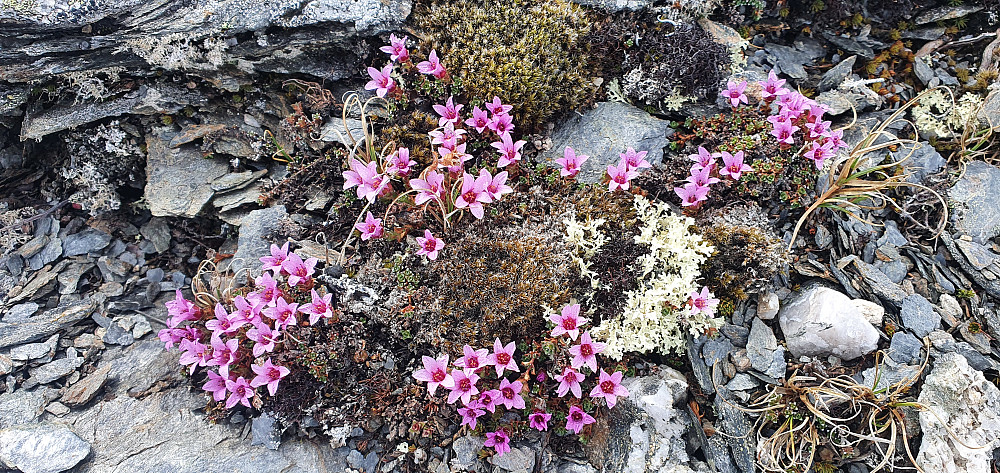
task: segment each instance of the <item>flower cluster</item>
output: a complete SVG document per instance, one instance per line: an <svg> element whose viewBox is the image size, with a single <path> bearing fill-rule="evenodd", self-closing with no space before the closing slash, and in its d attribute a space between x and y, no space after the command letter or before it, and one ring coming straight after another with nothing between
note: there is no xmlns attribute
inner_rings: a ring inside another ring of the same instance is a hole
<svg viewBox="0 0 1000 473"><path fill-rule="evenodd" d="M817 169L821 169L825 160L835 155L838 150L847 146L843 139L843 129L833 130L830 121L824 120L826 110L824 106L796 91L784 87L786 80L778 78L772 70L765 81L759 81L761 105L771 111L767 119L771 126L771 134L783 150L797 145L796 139L800 137L802 145L797 153L814 162ZM752 168L744 162L744 155L742 151L731 154L724 151L712 153L700 146L697 154L690 157L695 162L685 185L674 188L684 207L696 207L707 200L711 184L721 182L720 176L738 180L743 172L753 172ZM734 108L750 104L750 99L746 93L747 81L735 82L730 80L722 94ZM722 157L723 165L718 167L714 159Z"/></svg>
<svg viewBox="0 0 1000 473"><path fill-rule="evenodd" d="M648 151L636 151L630 147L624 153L620 154L620 162L616 165L608 165L607 170L607 174L609 178L609 191L613 192L618 189L626 191L630 188L630 181L639 175L639 170L645 168L650 168L651 164L644 159Z"/></svg>
<svg viewBox="0 0 1000 473"><path fill-rule="evenodd" d="M256 388L265 386L270 396L275 396L280 381L291 372L288 368L274 364L270 356L284 343L284 334L289 328L306 323L314 326L322 319L333 317L332 294L321 295L315 288L312 277L317 260L313 258L303 259L294 253L289 253L286 242L282 248L272 245L271 256L261 258L263 274L256 278L254 290L243 295L238 295L225 304L218 302L211 308L203 308L184 298L178 289L175 300L165 303L168 311L167 327L157 334L168 350L177 344L181 353L179 364L188 366L192 375L200 367L206 368L208 380L202 387L218 402L224 401L227 409L239 404L249 407L257 395Z"/></svg>
<svg viewBox="0 0 1000 473"><path fill-rule="evenodd" d="M608 408L613 408L619 398L628 396L628 391L622 384L623 373L619 371L611 373L599 368L597 357L607 346L592 339L589 331L580 330L589 320L580 316L580 304L566 305L559 314L551 315L550 320L554 325L551 336L559 340L569 339L567 354L571 358L560 374L553 375L553 383L543 370L536 375L537 389L528 386L530 377L522 376L510 382L505 373L522 373L515 357L516 345L513 341L505 345L497 338L492 349L475 349L468 345L463 346L463 355L453 362L453 368L449 368L449 354L436 358L423 356L423 368L414 371L414 378L427 384L429 393L434 394L439 387L448 390L447 403L452 404L461 401L462 406L457 411L462 417L461 425L476 429L480 418L488 412L496 413L497 409L520 410L527 415L530 426L540 431L548 430L552 414L545 411L542 399L532 399L530 410L524 397L554 388L561 399L571 393L578 400L583 398L583 385L589 374L598 373L596 383L589 393L591 399L603 398ZM585 426L596 420L576 403L570 406L566 415L565 429L579 435ZM486 445L494 448L499 457L510 450L508 433L502 427L487 434Z"/></svg>
<svg viewBox="0 0 1000 473"><path fill-rule="evenodd" d="M428 133L430 142L437 154L433 163L417 175L412 175L416 162L410 159L409 149L400 147L387 157L375 157L367 162L353 157L350 161L350 169L344 172L344 190L357 187L357 196L373 204L377 198L395 195L393 203L412 193L414 205L436 205L440 210L443 223L446 227L451 216L466 209L477 219L483 218L486 205L495 202L513 190L507 183L508 171L501 171L494 174L484 167L476 173L466 170L466 163L474 158L467 150L466 136L473 130L485 138L494 140L490 145L499 153L495 167L502 168L516 164L522 159L521 150L526 143L523 139L515 141L511 134L515 127L510 111L514 107L503 103L498 96L485 104L485 111L478 106L472 107L471 116L463 117L462 110L466 106L449 97L444 104L434 104L432 108L439 116L438 128ZM385 97L387 93L397 89L391 77L393 62L381 71L369 68L373 80L366 85L366 89L375 90L378 97ZM383 220L368 212L364 221L355 225L364 241L384 236ZM448 76L435 51L431 51L427 60L416 64L416 70L440 80L447 80ZM418 253L434 260L445 242L426 230L423 237L417 237ZM390 35L390 44L381 49L390 55L391 60L410 65L410 55L406 47L406 37L400 38ZM400 182L404 188L400 191L393 187L394 180Z"/></svg>

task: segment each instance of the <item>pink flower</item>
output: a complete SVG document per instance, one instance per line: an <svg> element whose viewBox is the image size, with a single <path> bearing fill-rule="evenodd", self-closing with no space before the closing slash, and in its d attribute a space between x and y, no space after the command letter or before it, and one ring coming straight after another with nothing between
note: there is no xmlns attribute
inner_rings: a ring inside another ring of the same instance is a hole
<svg viewBox="0 0 1000 473"><path fill-rule="evenodd" d="M694 167L692 167L692 173L696 169L702 169L706 168L710 169L714 168L716 158L703 147L699 145L698 150L698 154L689 155L689 158L696 163Z"/></svg>
<svg viewBox="0 0 1000 473"><path fill-rule="evenodd" d="M411 172L411 167L418 163L414 160L410 159L409 149L404 147L399 147L396 152L391 155L388 166L386 170L387 174L391 174L402 177L402 176L406 176Z"/></svg>
<svg viewBox="0 0 1000 473"><path fill-rule="evenodd" d="M280 380L289 374L290 370L286 367L274 365L269 357L262 365L251 364L252 371L257 375L249 384L254 388L266 385L269 394L274 397Z"/></svg>
<svg viewBox="0 0 1000 473"><path fill-rule="evenodd" d="M514 129L511 116L505 113L501 113L499 114L494 114L490 120L487 126L490 130L494 131L499 136L509 133Z"/></svg>
<svg viewBox="0 0 1000 473"><path fill-rule="evenodd" d="M439 126L443 126L447 123L457 124L461 119L459 113L463 106L462 104L454 104L453 97L449 97L447 100L445 105L434 104L432 107L436 113L438 113L441 117L439 120Z"/></svg>
<svg viewBox="0 0 1000 473"><path fill-rule="evenodd" d="M629 395L627 389L620 384L623 376L623 372L617 371L610 375L605 370L601 369L599 376L598 385L594 387L590 394L591 398L604 398L609 408L613 408L616 404L618 397L625 397Z"/></svg>
<svg viewBox="0 0 1000 473"><path fill-rule="evenodd" d="M259 303L253 305L243 296L238 296L234 298L234 306L236 307L236 311L230 314L230 318L234 325L238 327L246 323L252 323L252 321L259 318L263 303L257 302Z"/></svg>
<svg viewBox="0 0 1000 473"><path fill-rule="evenodd" d="M715 312L715 308L721 300L713 298L713 294L709 292L709 287L703 287L700 293L695 291L690 293L688 302L691 307L691 313L704 313L709 316L713 316Z"/></svg>
<svg viewBox="0 0 1000 473"><path fill-rule="evenodd" d="M424 368L416 371L413 375L418 381L427 382L429 393L433 395L439 385L450 390L454 385L454 379L451 375L447 373L447 365L449 356L446 354L437 359L427 356L423 356L422 360Z"/></svg>
<svg viewBox="0 0 1000 473"><path fill-rule="evenodd" d="M759 84L762 88L762 100L771 101L779 97L788 93L790 91L782 87L786 82L786 80L778 78L774 70L769 72L767 80L759 82Z"/></svg>
<svg viewBox="0 0 1000 473"><path fill-rule="evenodd" d="M818 120L814 122L808 122L804 125L809 131L808 139L815 140L819 138L828 136L832 122L827 121Z"/></svg>
<svg viewBox="0 0 1000 473"><path fill-rule="evenodd" d="M502 104L500 98L494 95L492 102L484 104L489 111L489 112L495 115L500 114L506 114L510 112L513 107L509 105Z"/></svg>
<svg viewBox="0 0 1000 473"><path fill-rule="evenodd" d="M649 153L646 151L642 151L636 152L633 148L629 147L625 153L620 154L621 159L625 162L629 169L649 168L652 166L649 162L645 160L645 156Z"/></svg>
<svg viewBox="0 0 1000 473"><path fill-rule="evenodd" d="M484 210L483 203L490 203L490 197L485 191L486 186L490 183L490 179L486 176L481 175L478 179L469 173L465 173L463 178L461 190L458 198L455 202L455 208L468 208L477 219L482 219L484 215Z"/></svg>
<svg viewBox="0 0 1000 473"><path fill-rule="evenodd" d="M345 181L344 186L344 190L357 186L357 194L358 198L365 198L371 202L388 187L389 180L377 172L377 163L373 161L367 164L365 164L353 157L350 162L350 170L343 173Z"/></svg>
<svg viewBox="0 0 1000 473"><path fill-rule="evenodd" d="M246 334L247 338L255 342L252 351L254 357L259 357L266 352L272 352L275 347L276 339L280 336L280 331L272 331L268 324L261 322L254 325L254 328L249 329Z"/></svg>
<svg viewBox="0 0 1000 473"><path fill-rule="evenodd" d="M570 361L573 368L578 369L583 366L588 366L593 372L597 372L597 363L596 354L603 352L606 347L606 343L596 342L591 339L589 332L585 332L581 335L580 344L569 347L569 353L575 357Z"/></svg>
<svg viewBox="0 0 1000 473"><path fill-rule="evenodd" d="M707 201L707 196L709 192L709 187L701 186L695 183L688 183L681 187L675 187L674 192L680 197L682 206L685 207L694 206L703 201Z"/></svg>
<svg viewBox="0 0 1000 473"><path fill-rule="evenodd" d="M414 199L415 205L421 205L431 200L439 200L443 189L444 175L432 170L428 171L424 179L411 179L409 183L412 189L419 191Z"/></svg>
<svg viewBox="0 0 1000 473"><path fill-rule="evenodd" d="M479 380L479 376L474 373L466 373L460 370L452 370L452 377L454 382L447 400L450 405L460 399L462 400L463 404L468 405L471 401L472 396L479 394L479 391L475 384Z"/></svg>
<svg viewBox="0 0 1000 473"><path fill-rule="evenodd" d="M213 352L213 357L206 363L210 366L217 365L223 368L227 368L231 364L238 360L239 339L234 338L224 342L217 334L213 334L211 338L211 344Z"/></svg>
<svg viewBox="0 0 1000 473"><path fill-rule="evenodd" d="M520 371L514 359L514 353L516 346L515 342L511 342L504 346L500 342L499 338L496 337L493 348L493 353L489 354L487 358L488 362L494 366L498 377L503 375L504 370L509 370L513 372L520 372Z"/></svg>
<svg viewBox="0 0 1000 473"><path fill-rule="evenodd" d="M384 229L382 225L382 219L375 218L372 213L368 211L364 222L360 222L354 226L361 234L361 239L365 241L371 239L377 239L383 237Z"/></svg>
<svg viewBox="0 0 1000 473"><path fill-rule="evenodd" d="M480 393L478 400L478 406L494 414L497 403L497 401L502 396L499 390L494 389Z"/></svg>
<svg viewBox="0 0 1000 473"><path fill-rule="evenodd" d="M594 423L595 419L584 411L578 406L575 405L570 407L567 417L567 423L565 428L572 431L578 435L585 425Z"/></svg>
<svg viewBox="0 0 1000 473"><path fill-rule="evenodd" d="M582 165L589 157L585 155L577 155L571 147L566 146L564 150L564 157L556 159L555 162L561 165L560 175L564 177L572 177L577 175Z"/></svg>
<svg viewBox="0 0 1000 473"><path fill-rule="evenodd" d="M428 61L423 61L417 64L418 71L424 74L434 75L437 79L442 79L448 74L440 62L436 52L436 50L432 50L428 57Z"/></svg>
<svg viewBox="0 0 1000 473"><path fill-rule="evenodd" d="M536 410L536 411L529 415L529 423L530 427L534 428L539 431L546 431L548 428L547 422L551 419L552 415L543 411Z"/></svg>
<svg viewBox="0 0 1000 473"><path fill-rule="evenodd" d="M490 202L498 201L502 196L513 192L512 188L505 183L509 174L505 171L500 172L495 176L490 176L489 172L485 169L481 169L480 174L480 178L484 177L489 180L485 187L485 192L489 198Z"/></svg>
<svg viewBox="0 0 1000 473"><path fill-rule="evenodd" d="M394 34L390 34L390 45L381 47L380 51L384 52L390 55L390 60L395 61L405 62L409 60L409 54L406 48L406 43L407 37L398 38Z"/></svg>
<svg viewBox="0 0 1000 473"><path fill-rule="evenodd" d="M579 328L590 320L579 316L580 308L580 304L566 305L561 311L561 314L552 314L549 319L555 324L550 336L557 337L566 334L574 341L579 334Z"/></svg>
<svg viewBox="0 0 1000 473"><path fill-rule="evenodd" d="M282 330L286 328L290 325L297 325L297 320L295 315L298 310L298 303L289 304L284 298L278 298L277 303L274 307L268 308L263 310L263 313L276 321L275 327L280 327Z"/></svg>
<svg viewBox="0 0 1000 473"><path fill-rule="evenodd" d="M221 303L217 303L215 307L215 318L206 322L206 328L215 332L219 332L223 334L231 334L236 332L240 327L246 323L245 321L234 322L230 315Z"/></svg>
<svg viewBox="0 0 1000 473"><path fill-rule="evenodd" d="M499 390L501 394L500 401L507 409L525 409L525 403L520 394L522 387L522 383L518 381L511 383L506 379L501 379Z"/></svg>
<svg viewBox="0 0 1000 473"><path fill-rule="evenodd" d="M738 107L740 103L748 104L748 98L744 92L747 86L747 81L742 81L738 84L733 81L728 81L727 88L722 95L729 99L732 107L734 108Z"/></svg>
<svg viewBox="0 0 1000 473"><path fill-rule="evenodd" d="M817 169L821 169L825 160L826 159L834 155L833 144L829 139L823 145L818 142L812 142L810 148L804 153L804 157L813 161Z"/></svg>
<svg viewBox="0 0 1000 473"><path fill-rule="evenodd" d="M521 160L521 155L520 150L527 143L523 139L513 143L510 133L503 133L499 141L491 143L491 146L495 148L500 152L501 156L498 161L497 167L505 167Z"/></svg>
<svg viewBox="0 0 1000 473"><path fill-rule="evenodd" d="M463 348L463 352L464 356L455 360L454 364L468 372L474 372L483 367L486 362L486 358L488 353L488 349L481 349L475 350L467 344Z"/></svg>
<svg viewBox="0 0 1000 473"><path fill-rule="evenodd" d="M203 385L204 390L211 393L213 398L216 402L220 402L226 399L227 390L226 385L227 378L220 375L214 371L208 371L207 374L209 379L210 380Z"/></svg>
<svg viewBox="0 0 1000 473"><path fill-rule="evenodd" d="M780 121L774 124L774 128L771 133L778 141L781 144L786 145L790 145L794 144L794 133L799 130L799 127L795 126L794 127L790 121Z"/></svg>
<svg viewBox="0 0 1000 473"><path fill-rule="evenodd" d="M475 429L477 426L477 419L481 416L485 414L485 411L480 409L477 405L470 405L457 409L458 413L462 416L462 420L461 425L469 425L469 429Z"/></svg>
<svg viewBox="0 0 1000 473"><path fill-rule="evenodd" d="M457 146L460 139L465 139L461 136L467 133L464 129L455 129L455 124L451 122L443 123L440 128L429 132L428 135L432 138L431 143L434 144L440 144L444 147L451 149L455 148Z"/></svg>
<svg viewBox="0 0 1000 473"><path fill-rule="evenodd" d="M489 123L489 119L486 111L482 110L477 106L473 108L473 109L471 118L467 119L464 123L468 126L476 129L477 133L482 133L487 128Z"/></svg>
<svg viewBox="0 0 1000 473"><path fill-rule="evenodd" d="M159 330L157 334L160 341L165 344L165 350L171 350L175 344L182 340L179 329L171 328L165 328L160 330Z"/></svg>
<svg viewBox="0 0 1000 473"><path fill-rule="evenodd" d="M331 307L333 293L328 293L321 298L315 289L311 289L312 302L301 307L300 312L311 314L309 320L310 325L316 325L319 319L332 317L333 313Z"/></svg>
<svg viewBox="0 0 1000 473"><path fill-rule="evenodd" d="M186 339L180 341L179 348L181 352L179 363L182 365L191 365L189 374L193 374L195 370L198 366L207 366L210 356L206 346L196 340Z"/></svg>
<svg viewBox="0 0 1000 473"><path fill-rule="evenodd" d="M565 367L562 375L554 375L554 378L560 383L557 389L557 395L561 397L565 396L570 390L577 398L581 398L582 392L580 382L584 380L584 376L571 367Z"/></svg>
<svg viewBox="0 0 1000 473"><path fill-rule="evenodd" d="M435 237L429 230L425 230L424 237L417 237L416 239L419 249L416 255L426 255L431 260L436 260L439 252L446 244L440 239Z"/></svg>
<svg viewBox="0 0 1000 473"><path fill-rule="evenodd" d="M722 156L724 164L720 172L721 175L727 176L735 180L738 180L743 172L750 172L754 170L748 165L744 163L744 155L742 151L737 152L734 156L727 152L723 151Z"/></svg>
<svg viewBox="0 0 1000 473"><path fill-rule="evenodd" d="M181 290L177 289L175 293L175 300L166 302L165 304L169 317L166 324L170 328L175 328L181 323L185 321L197 321L200 317L200 311L192 302L185 299L182 294Z"/></svg>
<svg viewBox="0 0 1000 473"><path fill-rule="evenodd" d="M240 376L235 381L230 379L225 380L226 388L231 394L226 403L226 408L230 409L237 404L242 404L247 407L251 407L250 400L255 394L254 390L246 380L244 377Z"/></svg>
<svg viewBox="0 0 1000 473"><path fill-rule="evenodd" d="M376 90L376 95L381 98L386 96L387 93L395 88L395 84L391 76L393 68L391 63L385 66L381 71L373 67L368 67L367 72L373 78L365 86L365 90Z"/></svg>
<svg viewBox="0 0 1000 473"><path fill-rule="evenodd" d="M707 188L712 184L720 182L720 179L711 175L711 167L707 168L703 168L697 171L693 171L687 180L690 182L702 187Z"/></svg>
<svg viewBox="0 0 1000 473"><path fill-rule="evenodd" d="M509 444L510 439L506 432L501 429L494 432L490 432L486 433L486 439L483 446L492 447L496 450L497 458L502 457L503 455L511 450Z"/></svg>
<svg viewBox="0 0 1000 473"><path fill-rule="evenodd" d="M264 273L255 279L255 283L260 289L254 293L248 294L249 300L256 304L261 303L267 305L273 305L277 299L283 295L277 285L277 281L273 279L270 273Z"/></svg>
<svg viewBox="0 0 1000 473"><path fill-rule="evenodd" d="M793 120L797 120L807 107L807 101L808 99L796 91L791 91L779 98L779 113L784 114Z"/></svg>
<svg viewBox="0 0 1000 473"><path fill-rule="evenodd" d="M844 130L840 129L829 131L827 141L831 143L833 146L832 150L834 153L841 148L847 148L848 146L843 140L843 131Z"/></svg>
<svg viewBox="0 0 1000 473"><path fill-rule="evenodd" d="M621 189L626 192L629 189L631 180L638 176L638 172L629 168L625 160L621 160L617 166L612 165L608 165L607 172L610 178L609 185L609 191L613 192L617 189Z"/></svg>
<svg viewBox="0 0 1000 473"><path fill-rule="evenodd" d="M282 267L285 272L289 274L286 282L291 286L295 286L300 283L308 281L314 272L314 268L318 261L316 258L309 258L304 261L296 254L292 253L284 263Z"/></svg>

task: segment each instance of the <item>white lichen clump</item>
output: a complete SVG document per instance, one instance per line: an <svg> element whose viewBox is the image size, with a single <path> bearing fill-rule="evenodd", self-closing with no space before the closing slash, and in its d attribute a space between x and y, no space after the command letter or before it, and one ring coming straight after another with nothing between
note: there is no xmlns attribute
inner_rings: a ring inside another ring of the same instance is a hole
<svg viewBox="0 0 1000 473"><path fill-rule="evenodd" d="M572 260L579 269L581 276L590 279L592 288L597 288L600 284L595 273L589 269L589 261L607 241L607 237L598 228L605 223L605 219L588 220L584 223L578 222L573 215L562 221L566 227L567 240L576 249L571 255Z"/></svg>
<svg viewBox="0 0 1000 473"><path fill-rule="evenodd" d="M940 138L949 138L954 137L970 124L977 120L977 115L983 104L983 99L979 95L968 93L960 97L957 101L953 100L952 96L939 89L930 92L913 107L912 114L914 123L921 134L927 136L934 136Z"/></svg>
<svg viewBox="0 0 1000 473"><path fill-rule="evenodd" d="M666 203L653 203L638 195L633 203L642 226L634 242L649 247L649 253L638 259L635 264L640 289L626 293L626 302L622 314L604 321L591 333L608 344L605 355L618 360L627 352L654 352L667 353L681 349L686 345L687 334L697 335L722 325L722 319L692 314L685 306L691 292L697 290L696 283L701 277L699 267L715 249L690 229L694 224L693 218L673 215ZM580 241L578 228L572 242Z"/></svg>

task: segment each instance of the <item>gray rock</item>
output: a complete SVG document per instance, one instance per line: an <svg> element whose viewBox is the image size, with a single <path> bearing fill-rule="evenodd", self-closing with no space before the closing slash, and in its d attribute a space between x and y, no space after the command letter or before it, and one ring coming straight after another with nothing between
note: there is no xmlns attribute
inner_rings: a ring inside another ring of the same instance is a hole
<svg viewBox="0 0 1000 473"><path fill-rule="evenodd" d="M719 328L719 332L731 341L733 345L744 348L748 341L749 333L749 329L741 325L736 325L727 323Z"/></svg>
<svg viewBox="0 0 1000 473"><path fill-rule="evenodd" d="M801 80L806 79L808 75L803 66L807 65L812 63L813 59L812 55L806 52L800 51L792 47L771 43L765 45L765 50L775 58L775 65L779 68L781 72L789 76L794 79Z"/></svg>
<svg viewBox="0 0 1000 473"><path fill-rule="evenodd" d="M687 396L687 384L682 374L668 367L661 367L661 371L655 375L627 379L622 383L630 393L629 397L621 400L609 413L607 447L602 456L604 471L614 471L634 473L666 471L678 473L687 473L693 471L690 466L692 460L687 451L686 433L689 425L688 415L682 409Z"/></svg>
<svg viewBox="0 0 1000 473"><path fill-rule="evenodd" d="M54 402L45 407L45 411L50 413L58 417L64 416L70 412L70 408L63 404L59 402Z"/></svg>
<svg viewBox="0 0 1000 473"><path fill-rule="evenodd" d="M232 269L239 274L244 267L257 267L259 263L259 258L271 255L269 238L277 233L281 220L287 217L287 213L283 204L273 207L251 211L243 220L239 231L238 246L233 258Z"/></svg>
<svg viewBox="0 0 1000 473"><path fill-rule="evenodd" d="M835 290L821 286L815 285L806 288L790 297L777 316L789 350L794 357L807 356L824 356L833 355L845 360L851 360L874 351L877 347L879 337L877 331L865 318L847 296Z"/></svg>
<svg viewBox="0 0 1000 473"><path fill-rule="evenodd" d="M13 361L9 356L4 354L0 354L0 376L6 375L12 372L14 367Z"/></svg>
<svg viewBox="0 0 1000 473"><path fill-rule="evenodd" d="M828 249L831 245L833 241L833 236L831 232L823 225L817 225L816 230L814 237L815 243L819 249L823 250Z"/></svg>
<svg viewBox="0 0 1000 473"><path fill-rule="evenodd" d="M940 316L934 309L933 305L925 298L917 293L904 298L902 305L901 314L902 324L907 328L911 330L919 337L927 336L931 332L939 327L940 323Z"/></svg>
<svg viewBox="0 0 1000 473"><path fill-rule="evenodd" d="M772 329L759 319L755 318L752 323L746 349L753 368L773 378L779 379L784 377L787 366L784 357L784 347L779 346Z"/></svg>
<svg viewBox="0 0 1000 473"><path fill-rule="evenodd" d="M67 257L81 255L99 251L107 246L111 240L111 236L99 230L92 228L87 228L79 232L65 237L63 243L63 256Z"/></svg>
<svg viewBox="0 0 1000 473"><path fill-rule="evenodd" d="M173 216L190 218L196 216L211 198L214 192L211 188L211 183L229 170L229 164L225 161L203 157L201 152L195 145L183 145L176 148L170 148L167 143L177 134L166 128L158 128L146 136L147 156L145 199L149 203L150 211L154 216L167 217Z"/></svg>
<svg viewBox="0 0 1000 473"><path fill-rule="evenodd" d="M29 259L29 265L32 270L37 270L59 258L62 253L62 240L58 238L51 238L44 248L38 253Z"/></svg>
<svg viewBox="0 0 1000 473"><path fill-rule="evenodd" d="M727 339L722 337L712 339L708 339L702 347L702 356L708 366L712 366L721 361L725 360L733 349L733 344Z"/></svg>
<svg viewBox="0 0 1000 473"><path fill-rule="evenodd" d="M934 72L928 64L921 58L916 58L913 63L914 65L913 70L917 77L924 85L928 85L935 76Z"/></svg>
<svg viewBox="0 0 1000 473"><path fill-rule="evenodd" d="M261 415L253 419L251 425L251 432L252 436L251 445L262 445L271 450L277 450L281 442L280 427L275 419L267 413L262 413Z"/></svg>
<svg viewBox="0 0 1000 473"><path fill-rule="evenodd" d="M13 322L27 320L38 310L39 306L36 302L27 302L25 303L19 304L12 307L8 310L6 314L3 314L2 320L8 322Z"/></svg>
<svg viewBox="0 0 1000 473"><path fill-rule="evenodd" d="M938 172L946 166L947 162L937 151L934 147L927 143L923 142L913 144L902 144L896 151L891 153L894 161L903 161L904 172L909 173L907 182L916 183L922 183L927 176Z"/></svg>
<svg viewBox="0 0 1000 473"><path fill-rule="evenodd" d="M104 385L107 380L111 365L106 365L74 384L68 389L67 389L59 401L69 406L78 406L83 405L91 401L97 393Z"/></svg>
<svg viewBox="0 0 1000 473"><path fill-rule="evenodd" d="M911 334L900 331L893 334L888 352L888 356L899 363L906 364L910 364L920 360L921 349L924 347L921 341Z"/></svg>
<svg viewBox="0 0 1000 473"><path fill-rule="evenodd" d="M455 455L450 462L451 467L460 471L464 471L472 468L479 463L478 453L482 448L485 441L481 438L470 434L459 438L454 441L452 445Z"/></svg>
<svg viewBox="0 0 1000 473"><path fill-rule="evenodd" d="M984 356L976 350L973 346L966 342L956 342L953 336L946 332L940 330L936 330L930 333L928 337L933 347L938 350L945 353L956 353L962 355L970 366L977 370L996 369L998 365L992 359Z"/></svg>
<svg viewBox="0 0 1000 473"><path fill-rule="evenodd" d="M21 425L0 430L0 460L6 467L17 469L24 473L58 473L71 469L89 455L91 446L66 426L44 423L32 425Z"/></svg>
<svg viewBox="0 0 1000 473"><path fill-rule="evenodd" d="M760 385L760 382L752 376L745 373L737 373L727 385L727 388L732 391L736 391L749 390L755 388Z"/></svg>
<svg viewBox="0 0 1000 473"><path fill-rule="evenodd" d="M200 414L206 403L206 396L199 390L190 390L178 367L176 350L168 352L158 340L144 340L124 349L112 346L104 355L111 366L107 388L112 395L101 398L93 407L72 412L60 420L70 424L92 447L91 460L78 467L79 473L100 473L111 472L192 473L210 471L283 471L291 473L305 473L321 471L345 471L348 448L334 449L325 442L294 438L284 442L274 451L249 444L241 426L224 423L210 423ZM159 391L163 386L182 386L178 388Z"/></svg>
<svg viewBox="0 0 1000 473"><path fill-rule="evenodd" d="M853 109L859 113L876 106L880 103L873 97L866 93L853 90L849 90L833 89L819 94L816 98L817 102L823 105L827 108L827 115L832 116L836 116L847 113Z"/></svg>
<svg viewBox="0 0 1000 473"><path fill-rule="evenodd" d="M73 372L83 364L85 360L83 357L75 356L75 352L73 356L59 359L30 370L31 375L31 379L40 384L50 383L66 376Z"/></svg>
<svg viewBox="0 0 1000 473"><path fill-rule="evenodd" d="M834 89L842 83L852 72L857 56L853 55L843 60L835 66L824 73L818 85L819 92L823 92Z"/></svg>
<svg viewBox="0 0 1000 473"><path fill-rule="evenodd" d="M102 339L106 344L127 346L133 344L135 339L131 331L123 327L118 323L111 323Z"/></svg>
<svg viewBox="0 0 1000 473"><path fill-rule="evenodd" d="M1000 169L983 161L971 161L966 167L964 175L949 191L948 196L951 202L957 209L953 214L953 219L958 230L969 235L978 243L984 243L988 240L1000 234Z"/></svg>
<svg viewBox="0 0 1000 473"><path fill-rule="evenodd" d="M167 251L170 247L171 234L165 219L157 217L153 217L145 224L140 229L140 234L145 238L151 242L156 253L162 253Z"/></svg>
<svg viewBox="0 0 1000 473"><path fill-rule="evenodd" d="M606 174L608 165L616 165L620 160L620 156L629 146L638 151L647 151L646 160L655 166L662 162L663 150L669 143L666 137L673 132L667 122L651 116L647 113L631 105L618 102L603 102L580 116L575 116L568 120L552 134L552 148L541 155L540 160L555 165L554 160L563 157L565 147L569 146L578 154L589 156L588 160L583 164L577 179L585 183L598 183Z"/></svg>
<svg viewBox="0 0 1000 473"><path fill-rule="evenodd" d="M862 383L866 386L876 391L882 390L893 389L905 386L910 386L916 382L920 371L919 366L899 364L890 358L886 358L878 367L872 367L862 371Z"/></svg>
<svg viewBox="0 0 1000 473"><path fill-rule="evenodd" d="M534 471L535 463L535 453L533 449L528 446L512 447L510 452L505 453L502 457L492 456L489 458L489 462L503 471L514 473L530 473Z"/></svg>
<svg viewBox="0 0 1000 473"><path fill-rule="evenodd" d="M342 117L334 117L323 126L320 132L320 140L328 142L337 142L347 147L352 148L357 141L362 141L364 136L364 131L360 120L350 118L346 119L347 127L344 126L344 121ZM353 143L352 138L355 140Z"/></svg>
<svg viewBox="0 0 1000 473"><path fill-rule="evenodd" d="M838 48L842 49L851 54L858 55L865 59L869 60L874 59L875 55L874 51L871 47L867 46L852 38L826 33L822 35L834 45Z"/></svg>
<svg viewBox="0 0 1000 473"><path fill-rule="evenodd" d="M960 18L983 9L982 5L969 4L965 5L949 5L936 8L924 12L914 18L914 24L919 25Z"/></svg>
<svg viewBox="0 0 1000 473"><path fill-rule="evenodd" d="M23 389L6 393L0 395L0 429L8 428L12 426L34 422L42 413L46 402L41 389L32 391Z"/></svg>
<svg viewBox="0 0 1000 473"><path fill-rule="evenodd" d="M907 295L899 285L895 283L884 273L880 271L872 265L862 260L855 255L851 255L846 258L853 262L864 280L864 281L871 289L874 294L885 300L890 301L900 306Z"/></svg>
<svg viewBox="0 0 1000 473"><path fill-rule="evenodd" d="M890 245L896 247L904 246L908 241L899 230L895 221L887 220L884 226L884 233L877 241L877 245Z"/></svg>
<svg viewBox="0 0 1000 473"><path fill-rule="evenodd" d="M963 357L952 353L938 357L921 390L918 401L931 409L919 412L922 441L916 458L918 466L924 470L945 473L988 473L991 469L992 453L1000 444L1000 389L985 379L983 374L971 368ZM956 436L961 442L955 441Z"/></svg>
<svg viewBox="0 0 1000 473"><path fill-rule="evenodd" d="M54 335L47 340L41 343L32 343L13 347L10 352L10 358L15 361L22 361L45 359L50 362L54 354L59 337L58 335Z"/></svg>
<svg viewBox="0 0 1000 473"><path fill-rule="evenodd" d="M899 284L904 280L907 274L907 266L903 261L897 260L896 260L885 263L877 262L876 267L894 283Z"/></svg>
<svg viewBox="0 0 1000 473"><path fill-rule="evenodd" d="M0 323L0 348L4 348L34 341L47 337L65 328L72 326L78 321L90 315L96 307L96 301L90 298L79 301L64 304L24 321L9 323L5 321Z"/></svg>
<svg viewBox="0 0 1000 473"><path fill-rule="evenodd" d="M1000 94L989 94L978 114L979 119L984 125L995 129L1000 126Z"/></svg>

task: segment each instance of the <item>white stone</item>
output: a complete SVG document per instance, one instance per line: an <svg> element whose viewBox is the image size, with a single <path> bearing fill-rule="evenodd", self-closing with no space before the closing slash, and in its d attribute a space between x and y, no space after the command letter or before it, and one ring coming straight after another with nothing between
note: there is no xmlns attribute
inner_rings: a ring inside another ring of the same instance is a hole
<svg viewBox="0 0 1000 473"><path fill-rule="evenodd" d="M763 320L772 320L777 314L780 307L779 297L774 292L768 292L759 296L757 308L757 316Z"/></svg>
<svg viewBox="0 0 1000 473"><path fill-rule="evenodd" d="M885 309L879 304L862 299L854 299L851 301L865 319L871 324L876 327L881 326L885 312Z"/></svg>
<svg viewBox="0 0 1000 473"><path fill-rule="evenodd" d="M921 429L923 433L922 442L916 458L918 466L927 472L944 473L989 473L992 453L1000 444L1000 389L986 380L982 373L970 367L964 357L955 353L947 353L937 357L933 369L928 375L918 398L919 402L929 407L933 412L921 411L919 415ZM946 425L960 442L947 431Z"/></svg>
<svg viewBox="0 0 1000 473"><path fill-rule="evenodd" d="M821 286L813 286L791 296L779 313L779 323L785 336L787 348L794 357L835 355L844 360L851 360L872 352L878 348L879 333L863 315L849 297L835 290Z"/></svg>
<svg viewBox="0 0 1000 473"><path fill-rule="evenodd" d="M16 469L26 473L58 473L74 467L90 454L90 445L65 426L42 423L44 424L27 424L0 430L0 462L8 468Z"/></svg>

